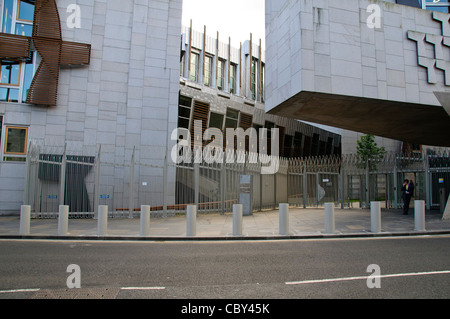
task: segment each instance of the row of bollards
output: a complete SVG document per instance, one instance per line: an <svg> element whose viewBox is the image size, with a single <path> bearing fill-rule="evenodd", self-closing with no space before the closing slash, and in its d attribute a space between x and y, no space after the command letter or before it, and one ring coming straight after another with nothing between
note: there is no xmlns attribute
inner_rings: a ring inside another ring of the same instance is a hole
<svg viewBox="0 0 450 319"><path fill-rule="evenodd" d="M188 205L186 212L186 237L195 237L197 232L197 207L194 205ZM289 236L289 204L283 203L279 205L279 236ZM243 236L243 205L236 203L233 207L233 225L232 236ZM69 218L69 206L59 205L58 230L58 236L67 236L69 232L68 222ZM98 209L97 234L100 238L107 235L108 223L108 206L101 205ZM325 234L333 234L336 232L335 227L335 207L334 203L325 203ZM381 233L381 207L380 202L371 202L371 233ZM415 202L415 226L414 231L425 231L425 202L419 200ZM140 237L146 237L150 236L150 206L146 205L142 205L140 219ZM20 220L20 235L30 235L31 207L25 205L21 207Z"/></svg>
<svg viewBox="0 0 450 319"><path fill-rule="evenodd" d="M425 201L421 200L416 200L415 203L414 213L415 225L414 230L421 232L425 231ZM371 233L381 233L381 202L371 202ZM334 203L325 203L325 234L334 234L335 232Z"/></svg>

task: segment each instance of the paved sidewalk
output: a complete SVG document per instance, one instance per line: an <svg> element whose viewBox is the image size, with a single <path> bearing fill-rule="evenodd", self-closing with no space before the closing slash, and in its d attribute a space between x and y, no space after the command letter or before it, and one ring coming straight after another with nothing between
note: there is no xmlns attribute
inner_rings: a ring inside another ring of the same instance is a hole
<svg viewBox="0 0 450 319"><path fill-rule="evenodd" d="M243 236L233 236L233 217L231 213L225 215L215 214L199 214L197 218L197 231L195 237L186 237L186 215L164 218L151 217L150 236L145 238L140 237L140 218L128 219L109 218L107 236L97 237L97 220L91 219L69 219L69 235L62 238L73 239L81 239L160 240L184 240L263 239L343 237L420 235L433 234L450 234L450 221L443 221L438 211L431 211L426 213L426 232L418 232L414 230L414 217L412 212L408 215L402 215L401 210L382 210L381 233L371 233L370 210L358 209L335 209L335 234L325 234L325 216L323 208L304 209L300 208L290 208L290 229L289 236L279 236L279 215L278 211L255 212L252 216L243 216ZM61 238L58 234L58 219L31 219L31 232L29 236L19 236L20 220L18 216L8 217L2 216L0 220L0 238L53 239Z"/></svg>

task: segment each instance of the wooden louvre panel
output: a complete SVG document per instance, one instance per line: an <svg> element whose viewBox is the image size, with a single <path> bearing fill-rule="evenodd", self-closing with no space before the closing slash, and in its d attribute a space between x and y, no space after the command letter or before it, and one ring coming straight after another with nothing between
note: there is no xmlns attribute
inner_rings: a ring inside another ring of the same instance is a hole
<svg viewBox="0 0 450 319"><path fill-rule="evenodd" d="M69 66L78 65L80 66L89 64L90 62L91 45L87 44L72 42L62 42L61 50L61 54L60 65L65 67Z"/></svg>
<svg viewBox="0 0 450 319"><path fill-rule="evenodd" d="M27 96L27 103L40 105L57 106L57 101L58 77L55 78L54 72L53 74L50 68L46 67L44 63L41 63L36 73L29 90Z"/></svg>
<svg viewBox="0 0 450 319"><path fill-rule="evenodd" d="M58 9L55 0L36 0L35 5L34 21L33 32L33 37L43 37L61 40L62 39L60 19Z"/></svg>
<svg viewBox="0 0 450 319"><path fill-rule="evenodd" d="M209 104L198 101L194 101L193 114L191 129L192 146L195 146L194 142L197 141L202 147L205 145L205 141L203 141L203 135L207 128L208 124L208 119L210 107ZM195 136L195 132L201 132L201 136ZM194 121L201 121L201 123L197 123Z"/></svg>
<svg viewBox="0 0 450 319"><path fill-rule="evenodd" d="M35 46L42 58L41 64L39 66L34 77L27 95L27 103L54 106L57 104L57 97L59 74L59 70L61 46L61 41L56 39L35 37L33 40Z"/></svg>
<svg viewBox="0 0 450 319"><path fill-rule="evenodd" d="M2 33L0 33L0 59L24 59L28 58L30 53L31 39L27 37Z"/></svg>

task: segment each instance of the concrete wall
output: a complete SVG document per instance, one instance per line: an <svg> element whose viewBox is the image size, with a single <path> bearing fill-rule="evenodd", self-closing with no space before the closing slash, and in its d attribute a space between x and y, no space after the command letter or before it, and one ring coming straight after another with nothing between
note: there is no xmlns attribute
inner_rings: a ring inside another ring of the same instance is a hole
<svg viewBox="0 0 450 319"><path fill-rule="evenodd" d="M397 5L386 1L350 0L331 1L325 0L283 0L266 0L266 110L270 110L301 91L310 91L352 96L433 105L440 105L432 91L449 91L449 87L444 84L444 71L435 68L437 83L428 84L427 69L418 65L418 54L417 43L406 38L409 30L442 36L442 24L432 19L432 12L401 5ZM381 27L372 29L367 26L367 20L371 14L366 11L370 4L378 4L381 9ZM434 59L433 44L426 43L426 53L430 59ZM444 50L444 60L450 60L450 50Z"/></svg>
<svg viewBox="0 0 450 319"><path fill-rule="evenodd" d="M179 64L182 0L150 0L130 1L112 0L78 1L81 11L81 29L70 29L65 22L71 13L67 13L67 7L74 2L70 0L57 1L61 22L63 40L88 43L92 45L91 60L90 66L60 70L58 106L49 108L15 103L0 103L0 114L4 115L4 125L19 125L29 127L29 139L36 140L43 144L61 146L67 141L75 148L97 148L102 144L102 160L120 162L130 160L134 145L136 147L136 160L162 165L166 150L171 148L170 133L177 125L179 78ZM12 164L0 162L0 211L18 210L21 203L21 195L19 190L23 190L24 164ZM14 196L10 196L11 186L10 175L16 177ZM168 189L175 188L172 182Z"/></svg>

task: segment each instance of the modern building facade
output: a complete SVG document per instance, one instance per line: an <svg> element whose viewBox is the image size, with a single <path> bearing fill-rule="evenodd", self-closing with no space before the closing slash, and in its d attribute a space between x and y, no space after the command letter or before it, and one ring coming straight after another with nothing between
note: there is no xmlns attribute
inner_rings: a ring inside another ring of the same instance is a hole
<svg viewBox="0 0 450 319"><path fill-rule="evenodd" d="M140 1L98 0L81 2L38 0L1 0L0 5L0 44L1 66L0 101L1 147L0 174L0 212L17 212L23 202L26 154L31 141L44 147L67 145L68 153L74 152L79 155L95 156L101 144L102 159L114 162L122 162L130 158L134 149L136 158L142 161L160 164L166 160L166 152L175 142L171 141L169 132L176 128L178 119L178 105L182 0L148 0Z"/></svg>
<svg viewBox="0 0 450 319"><path fill-rule="evenodd" d="M416 144L450 146L450 140L447 133L450 128L450 122L448 98L450 81L448 77L450 56L449 43L449 23L448 4L441 1L377 1L355 0L331 1L268 1L266 6L266 110L271 114L290 117L358 132L367 133Z"/></svg>
<svg viewBox="0 0 450 319"><path fill-rule="evenodd" d="M0 213L17 212L24 201L24 189L33 189L34 194L26 194L27 198L41 196L39 203L59 202L57 181L60 175L59 171L45 172L51 160L61 161L64 147L69 161L74 159L90 164L80 170L92 180L94 172L91 165L101 153L102 163L119 163L101 171L100 184L103 189L115 188L126 190L118 185L127 182L121 162L130 165L131 159L144 164L134 171L135 179L140 185L136 196L151 182L153 188L164 194L167 205L176 203L176 167L169 164L171 151L177 141L172 139L172 133L178 126L194 130L194 120L202 120L204 128L280 128L280 156L293 157L341 153L341 136L291 119L265 114L264 98L265 58L259 43L251 39L238 48L232 48L226 40L208 37L203 33L181 26L182 0L151 0L137 1L99 0L73 3L69 1L43 0L1 0L0 5L0 53L1 67L0 100L1 157L0 164ZM38 185L49 184L55 190L44 190L24 184L29 180L26 160L31 146L39 148ZM80 211L90 209L97 201L83 199ZM81 182L79 190L92 193L92 187ZM66 197L77 196L73 191L66 192ZM99 194L101 198L109 198L109 192ZM78 181L73 181L74 188Z"/></svg>
<svg viewBox="0 0 450 319"><path fill-rule="evenodd" d="M265 54L261 46L261 41L253 41L252 36L237 48L230 46L231 40L221 41L219 34L214 38L207 35L206 26L202 32L195 31L191 27L184 27L182 34L182 47L180 69L181 76L180 83L180 99L178 127L186 128L193 134L194 120L203 120L203 130L213 127L225 132L226 128L254 128L258 133L261 128L271 129L279 128L279 155L283 157L304 157L326 155L341 155L341 135L295 120L265 113ZM257 151L257 145L246 145L246 151ZM225 136L224 147L230 144Z"/></svg>

